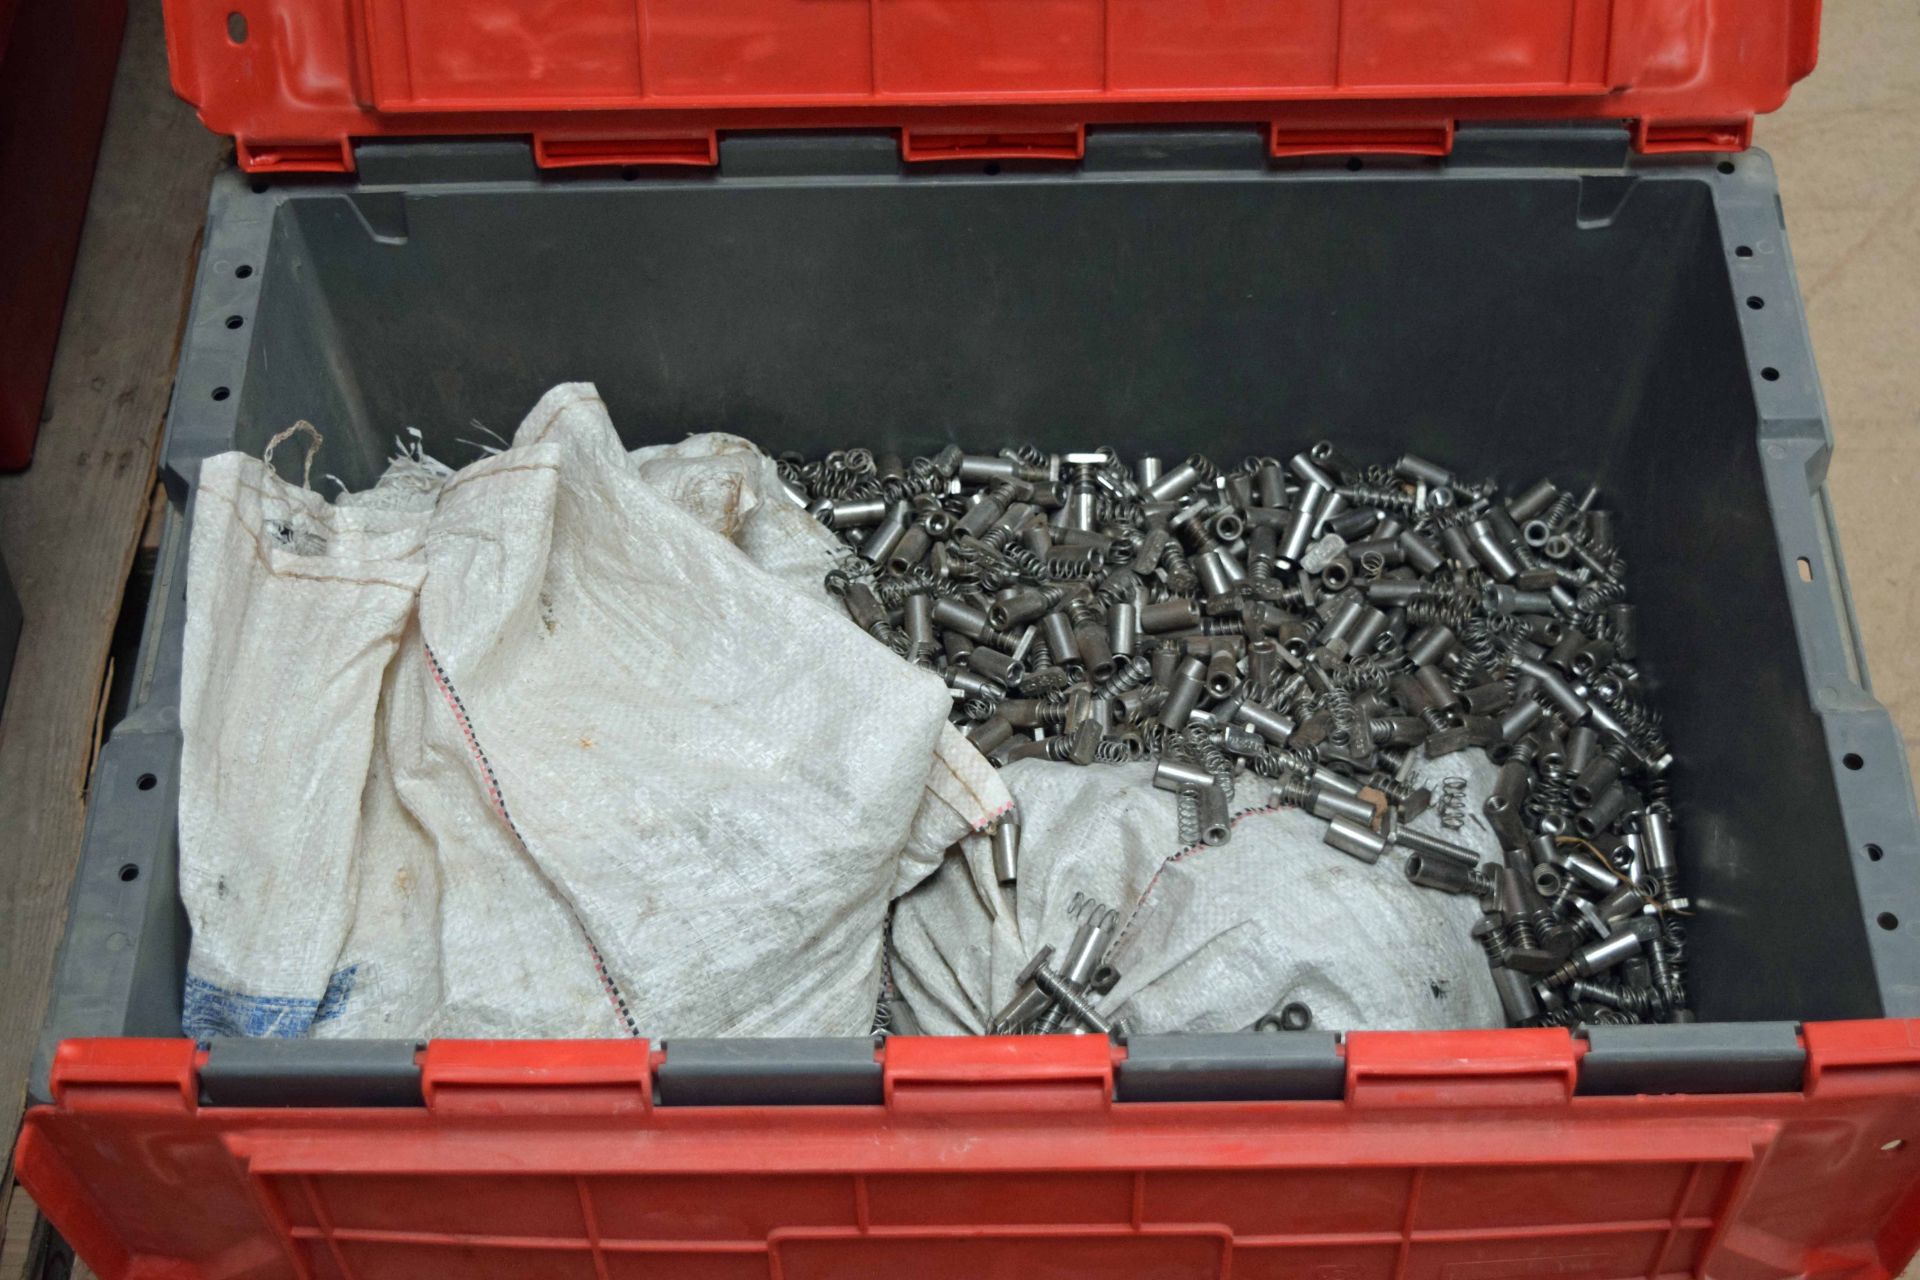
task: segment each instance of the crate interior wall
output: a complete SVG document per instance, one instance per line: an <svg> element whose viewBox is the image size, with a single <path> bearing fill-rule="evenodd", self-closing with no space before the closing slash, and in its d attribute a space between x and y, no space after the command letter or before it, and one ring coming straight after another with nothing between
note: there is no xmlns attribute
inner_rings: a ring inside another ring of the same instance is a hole
<svg viewBox="0 0 1920 1280"><path fill-rule="evenodd" d="M474 420L505 436L551 383L593 380L631 445L730 430L776 451L867 445L915 453L955 440L987 451L1013 441L1237 459L1333 439L1356 458L1388 461L1405 449L1505 483L1597 484L1620 515L1643 655L1679 758L1675 792L1693 920L1689 987L1703 1021L1794 1021L1915 1013L1911 931L1884 922L1919 918L1911 798L1892 726L1866 694L1820 480L1829 445L1767 158L1627 158L1623 134L1600 130L1465 130L1454 159L1274 164L1255 131L1093 131L1083 164L904 166L889 134L729 138L717 172L536 173L523 142L363 146L359 181L220 178L170 425L166 471L182 514L198 459L231 447L258 452L273 433L304 417L327 437L312 473L368 485L404 428L455 465L473 457ZM46 1048L67 1035L176 1035L186 922L173 895L171 816L185 539L174 529L148 632L141 703L109 744Z"/></svg>

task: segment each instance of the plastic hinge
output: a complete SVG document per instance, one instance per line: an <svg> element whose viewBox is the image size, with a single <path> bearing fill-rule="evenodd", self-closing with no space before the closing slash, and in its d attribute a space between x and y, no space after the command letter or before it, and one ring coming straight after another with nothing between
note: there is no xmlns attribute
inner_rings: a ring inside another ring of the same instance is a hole
<svg viewBox="0 0 1920 1280"><path fill-rule="evenodd" d="M1087 130L1084 169L1088 172L1173 171L1263 171L1269 166L1266 139L1258 126L1204 129L1168 127L1156 128L1111 127Z"/></svg>
<svg viewBox="0 0 1920 1280"><path fill-rule="evenodd" d="M1620 170L1627 164L1631 153L1631 134L1625 125L1492 123L1461 126L1456 132L1451 159L1457 165L1545 168Z"/></svg>
<svg viewBox="0 0 1920 1280"><path fill-rule="evenodd" d="M539 175L531 146L527 141L504 139L426 139L404 142L366 142L357 144L354 151L360 186L411 186L448 183L485 183L531 181Z"/></svg>
<svg viewBox="0 0 1920 1280"><path fill-rule="evenodd" d="M417 1107L424 1106L417 1043L400 1040L297 1040L225 1038L211 1041L199 1075L200 1105L216 1107Z"/></svg>
<svg viewBox="0 0 1920 1280"><path fill-rule="evenodd" d="M675 1039L664 1044L665 1055L654 1072L659 1103L663 1106L880 1105L883 1100L883 1074L872 1040L828 1038L754 1039Z"/></svg>
<svg viewBox="0 0 1920 1280"><path fill-rule="evenodd" d="M1115 1049L1105 1036L959 1037L926 1036L894 1037L886 1041L882 1057L886 1106L897 1111L932 1114L1105 1112L1114 1096Z"/></svg>
<svg viewBox="0 0 1920 1280"><path fill-rule="evenodd" d="M719 170L725 178L770 178L896 175L904 168L898 140L893 131L835 131L816 133L750 133L722 135L719 145Z"/></svg>
<svg viewBox="0 0 1920 1280"><path fill-rule="evenodd" d="M1795 1023L1766 1022L1588 1027L1584 1033L1588 1047L1580 1062L1576 1093L1582 1095L1799 1093L1806 1070L1806 1057Z"/></svg>
<svg viewBox="0 0 1920 1280"><path fill-rule="evenodd" d="M1116 1067L1116 1097L1120 1102L1200 1102L1278 1100L1339 1100L1345 1095L1346 1067L1336 1034L1329 1032L1276 1032L1251 1034L1201 1034L1131 1037L1126 1043L1127 1057Z"/></svg>

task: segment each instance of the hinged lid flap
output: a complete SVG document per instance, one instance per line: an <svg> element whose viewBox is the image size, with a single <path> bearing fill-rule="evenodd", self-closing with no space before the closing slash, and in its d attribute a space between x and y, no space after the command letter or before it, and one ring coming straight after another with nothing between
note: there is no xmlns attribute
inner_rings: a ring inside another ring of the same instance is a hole
<svg viewBox="0 0 1920 1280"><path fill-rule="evenodd" d="M1238 122L1260 126L1274 155L1448 152L1459 120L1624 120L1639 150L1731 150L1747 145L1754 113L1774 109L1815 62L1819 0L1118 0L310 0L165 0L173 83L211 129L235 136L240 162L252 170L351 170L354 142L388 136L529 134L541 166L715 164L719 130L892 128L907 159L1078 158L1089 124Z"/></svg>

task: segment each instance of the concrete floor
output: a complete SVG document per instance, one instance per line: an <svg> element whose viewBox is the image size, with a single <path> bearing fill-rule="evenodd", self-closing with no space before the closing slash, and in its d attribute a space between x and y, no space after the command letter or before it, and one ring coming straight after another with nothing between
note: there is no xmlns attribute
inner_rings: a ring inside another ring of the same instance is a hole
<svg viewBox="0 0 1920 1280"><path fill-rule="evenodd" d="M1848 573L1877 695L1892 711L1907 743L1910 770L1920 758L1920 607L1920 537L1909 523L1920 477L1920 221L1920 4L1913 0L1838 0L1825 6L1820 65L1781 111L1760 121L1756 141L1773 155L1781 183L1788 230L1836 440L1830 478Z"/></svg>

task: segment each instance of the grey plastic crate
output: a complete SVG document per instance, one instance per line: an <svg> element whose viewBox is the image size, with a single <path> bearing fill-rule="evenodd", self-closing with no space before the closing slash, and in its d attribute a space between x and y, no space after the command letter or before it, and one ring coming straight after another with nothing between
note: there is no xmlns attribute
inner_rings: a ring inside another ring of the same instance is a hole
<svg viewBox="0 0 1920 1280"><path fill-rule="evenodd" d="M1615 505L1643 623L1641 648L1676 746L1685 886L1698 902L1689 969L1701 1025L1595 1036L1593 1087L1706 1089L1794 1079L1793 1024L1807 1020L1920 1014L1920 846L1902 744L1867 683L1823 478L1831 443L1767 157L1630 157L1623 130L1464 128L1451 159L1275 164L1255 131L1091 131L1082 164L902 166L895 137L863 134L727 138L715 173L541 174L515 141L364 145L356 181L217 180L164 456L171 511L132 709L105 746L34 1093L44 1098L46 1054L68 1035L176 1035L187 929L175 892L177 709L189 492L200 460L311 418L327 435L315 474L369 483L403 427L457 463L475 418L505 434L552 382L595 380L632 444L727 429L779 450L860 443L921 452L951 438L984 449L1017 440L1235 458L1335 438L1357 457L1415 451L1477 474L1601 483ZM1146 1046L1122 1090L1154 1097L1323 1093L1330 1046L1256 1050L1228 1039ZM303 1056L218 1049L248 1100L283 1078L300 1097L354 1097L358 1079L388 1100L411 1055L390 1045ZM687 1096L747 1096L866 1089L833 1051L774 1050L764 1071L707 1048L675 1064Z"/></svg>

